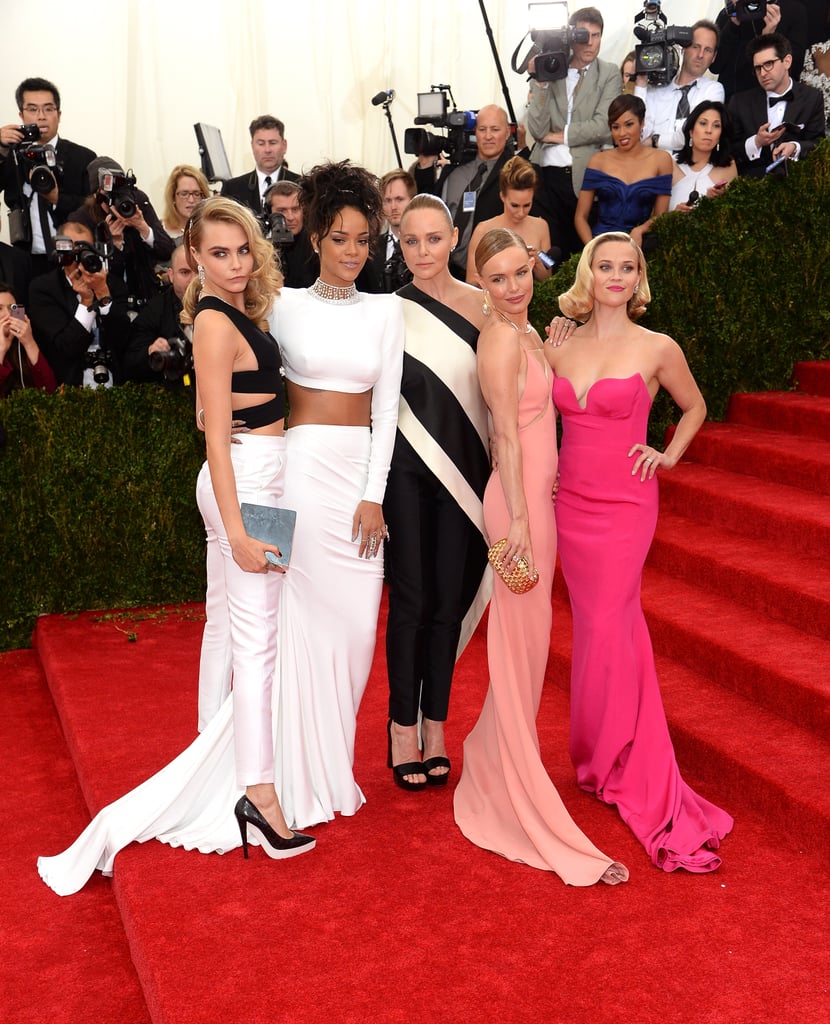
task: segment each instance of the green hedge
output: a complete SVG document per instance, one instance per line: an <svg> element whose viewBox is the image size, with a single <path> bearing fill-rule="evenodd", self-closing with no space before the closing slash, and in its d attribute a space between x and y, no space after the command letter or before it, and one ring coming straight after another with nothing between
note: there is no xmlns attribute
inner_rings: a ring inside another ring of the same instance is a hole
<svg viewBox="0 0 830 1024"><path fill-rule="evenodd" d="M723 419L729 397L734 392L788 389L795 361L830 356L830 138L804 160L790 165L788 178L739 179L717 200L704 199L691 214L671 213L657 219L652 231L657 248L647 257L653 300L641 323L652 330L669 334L682 346L708 405L710 418ZM574 257L537 288L530 314L540 328L558 311L557 297L573 283L578 257ZM669 397L661 393L653 409L650 434L653 444L661 441L667 424L675 419L676 411Z"/></svg>
<svg viewBox="0 0 830 1024"><path fill-rule="evenodd" d="M36 617L42 613L196 600L204 598L204 528L195 503L195 479L205 454L202 439L194 424L192 397L148 385L130 385L108 390L69 388L52 396L37 390L18 391L0 404L0 420L7 434L5 450L0 453L3 567L0 594L0 650L28 645Z"/></svg>
<svg viewBox="0 0 830 1024"><path fill-rule="evenodd" d="M129 385L110 390L68 389L51 396L39 391L20 392L0 403L0 422L8 435L5 450L0 453L3 570L0 591L0 650L27 645L38 613L200 600L204 594L204 533L194 496L195 480L203 458L203 438L194 428L191 396L151 386ZM828 139L805 161L792 165L788 180L738 181L717 201L704 200L693 214L671 214L657 220L653 231L658 247L648 260L654 300L642 324L673 336L684 348L714 418L722 418L730 394L741 390L787 389L795 360L828 356L830 329L830 143ZM533 321L542 327L558 309L556 297L572 283L576 258L535 290ZM660 395L652 415L651 440L657 444L676 413L669 398Z"/></svg>

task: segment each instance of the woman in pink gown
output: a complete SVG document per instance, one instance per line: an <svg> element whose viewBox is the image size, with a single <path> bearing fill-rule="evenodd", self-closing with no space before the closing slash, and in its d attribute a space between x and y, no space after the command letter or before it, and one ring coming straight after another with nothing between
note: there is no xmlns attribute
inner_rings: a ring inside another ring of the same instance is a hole
<svg viewBox="0 0 830 1024"><path fill-rule="evenodd" d="M695 793L680 777L663 709L648 630L640 602L641 573L656 525L658 505L657 473L674 467L704 420L706 408L680 347L671 338L645 330L634 323L650 299L643 254L629 235L615 232L598 236L584 248L573 288L559 299L564 315L584 322L560 348L547 348L555 374L553 394L563 425L556 510L560 557L573 611L574 622L571 691L571 753L580 786L616 807L656 865L664 870L712 871L721 864L716 849L734 823L727 813ZM645 443L650 404L661 386L667 389L683 413L671 442L662 452Z"/></svg>
<svg viewBox="0 0 830 1024"><path fill-rule="evenodd" d="M556 534L551 496L556 470L556 438L549 372L541 340L526 319L533 288L532 261L521 238L507 229L494 229L483 238L476 251L476 265L490 318L481 333L478 348L479 378L492 420L499 461L484 492L484 520L491 544L505 537L504 562L522 558L540 575L537 587L522 595L513 594L500 578L495 580L488 627L489 690L479 720L464 743L463 772L454 796L455 821L472 842L514 861L557 873L566 883L585 887L601 880L611 884L627 880L628 871L598 850L571 819L542 763L535 724L547 665L551 620L551 591L556 551Z"/></svg>

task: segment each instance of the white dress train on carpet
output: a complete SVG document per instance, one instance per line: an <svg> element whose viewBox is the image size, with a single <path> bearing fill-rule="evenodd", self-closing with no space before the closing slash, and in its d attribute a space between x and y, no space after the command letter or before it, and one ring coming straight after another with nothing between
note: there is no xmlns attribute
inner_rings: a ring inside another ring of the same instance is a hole
<svg viewBox="0 0 830 1024"><path fill-rule="evenodd" d="M355 393L372 389L372 428L310 425L287 430L284 506L299 511L290 567L284 580L279 614L278 665L273 696L275 782L287 822L299 829L333 818L335 813L354 814L365 800L353 774L356 715L372 663L383 576L382 559L358 559L358 544L351 540L352 517L360 499L382 502L396 428L403 349L403 320L398 297L361 295L354 305L323 302L305 290L283 289L272 316L272 330L280 344L287 377L309 387ZM115 854L131 842L153 839L205 853L225 852L242 844L232 808L243 791L236 786L231 696L188 748L155 775L101 811L72 845L59 856L38 858L40 878L61 896L77 892L96 869L111 875Z"/></svg>

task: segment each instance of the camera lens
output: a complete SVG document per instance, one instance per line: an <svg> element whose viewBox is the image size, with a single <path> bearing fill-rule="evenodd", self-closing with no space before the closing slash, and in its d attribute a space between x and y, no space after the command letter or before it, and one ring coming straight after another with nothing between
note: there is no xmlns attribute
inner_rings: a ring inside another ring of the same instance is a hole
<svg viewBox="0 0 830 1024"><path fill-rule="evenodd" d="M85 271L91 274L99 273L103 267L103 263L100 257L94 252L86 250L80 253L78 260Z"/></svg>
<svg viewBox="0 0 830 1024"><path fill-rule="evenodd" d="M123 218L128 219L134 215L137 209L136 203L133 199L126 197L117 200L114 205L117 212Z"/></svg>

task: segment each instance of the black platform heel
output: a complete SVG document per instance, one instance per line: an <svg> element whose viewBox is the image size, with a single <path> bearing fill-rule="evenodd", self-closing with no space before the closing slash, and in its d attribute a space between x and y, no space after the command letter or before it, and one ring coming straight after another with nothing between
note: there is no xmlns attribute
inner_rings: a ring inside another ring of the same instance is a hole
<svg viewBox="0 0 830 1024"><path fill-rule="evenodd" d="M451 763L449 758L445 756L434 756L423 761L422 766L425 771L428 785L435 786L442 786L446 785L449 777L451 767ZM433 774L433 769L446 766L448 772L437 774Z"/></svg>
<svg viewBox="0 0 830 1024"><path fill-rule="evenodd" d="M426 775L423 764L419 762L411 762L397 765L393 765L392 758L392 719L390 718L387 723L388 743L388 750L387 767L392 770L394 780L402 789L410 791L418 791L426 788L427 782L412 782L406 779L405 776L415 774Z"/></svg>
<svg viewBox="0 0 830 1024"><path fill-rule="evenodd" d="M244 857L248 859L248 827L259 840L265 853L272 859L286 859L308 852L314 848L316 840L313 836L293 831L291 838L284 838L275 831L252 802L244 794L235 805L234 813L241 833Z"/></svg>

